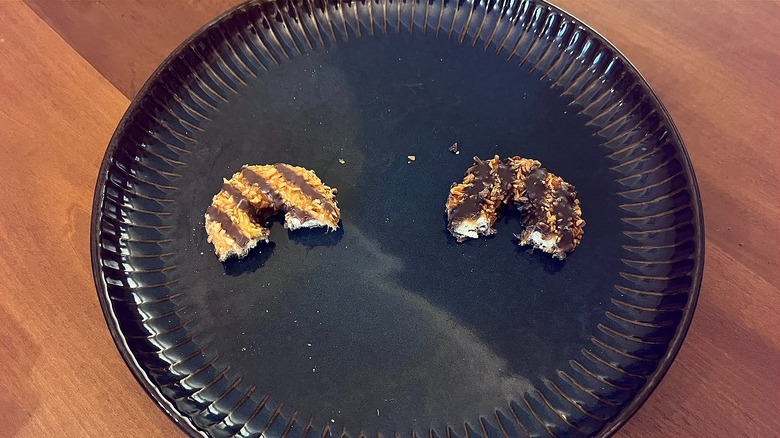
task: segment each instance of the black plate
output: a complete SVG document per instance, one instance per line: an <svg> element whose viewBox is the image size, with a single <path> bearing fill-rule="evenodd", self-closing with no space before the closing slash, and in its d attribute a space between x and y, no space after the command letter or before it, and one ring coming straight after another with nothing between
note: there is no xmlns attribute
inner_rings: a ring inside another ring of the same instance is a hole
<svg viewBox="0 0 780 438"><path fill-rule="evenodd" d="M602 36L545 2L328 2L295 0L242 5L219 18L177 49L152 76L121 121L106 154L97 184L92 219L92 260L99 296L112 334L129 367L156 402L189 434L218 436L390 436L605 436L618 429L649 395L673 360L690 322L699 289L703 262L702 213L692 168L678 134L664 108L635 69ZM493 237L458 244L446 231L444 205L451 182L459 180L475 155L489 159L492 155L533 157L577 187L588 226L581 246L563 262L517 246L512 234L520 230L516 213L507 213ZM314 169L327 184L337 187L343 222L337 233L315 230L290 233L274 222L271 240L242 261L218 262L204 233L203 214L222 181L245 164L284 162ZM459 156L447 151L454 141L461 147Z"/></svg>

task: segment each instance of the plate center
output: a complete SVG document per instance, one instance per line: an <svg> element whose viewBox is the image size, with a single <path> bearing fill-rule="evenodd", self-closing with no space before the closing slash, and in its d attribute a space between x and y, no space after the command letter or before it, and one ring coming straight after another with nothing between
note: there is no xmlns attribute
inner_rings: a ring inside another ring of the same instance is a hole
<svg viewBox="0 0 780 438"><path fill-rule="evenodd" d="M198 330L215 340L208 351L231 365L230 372L299 413L356 425L401 430L411 421L428 426L457 423L505 406L561 367L585 344L612 290L620 240L614 179L590 129L544 80L491 54L432 37L406 35L350 41L331 51L300 56L269 71L223 107L197 141L209 146L191 158L198 179L183 178L182 205L206 206L222 180L246 164L285 162L315 170L325 183L338 188L338 201L343 213L342 229L332 234L316 229L287 234L279 222L273 224L272 245L262 245L245 260L219 264L206 240L199 213L180 212L181 230L196 230L181 239L196 256L181 267L198 273L181 302L198 314ZM495 236L458 245L445 229L444 205L450 185L461 179L474 154L487 159L493 155L532 157L577 186L588 225L582 246L563 262L518 248L512 234L520 231L517 212L507 212ZM456 156L447 149L457 141L462 152Z"/></svg>

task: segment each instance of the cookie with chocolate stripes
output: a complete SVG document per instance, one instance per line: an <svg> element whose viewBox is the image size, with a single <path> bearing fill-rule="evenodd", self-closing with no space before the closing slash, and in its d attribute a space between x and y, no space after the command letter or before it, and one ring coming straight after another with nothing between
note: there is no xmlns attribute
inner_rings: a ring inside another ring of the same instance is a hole
<svg viewBox="0 0 780 438"><path fill-rule="evenodd" d="M267 241L270 232L265 223L269 217L281 212L285 214L285 227L290 230L305 228L326 227L331 230L337 230L341 215L335 199L336 189L326 186L313 171L300 167L280 163L271 165L246 165L228 180L224 180L221 190L214 197L205 214L205 226L208 236L208 241L214 245L215 252L221 262L232 256L243 257L261 241Z"/></svg>

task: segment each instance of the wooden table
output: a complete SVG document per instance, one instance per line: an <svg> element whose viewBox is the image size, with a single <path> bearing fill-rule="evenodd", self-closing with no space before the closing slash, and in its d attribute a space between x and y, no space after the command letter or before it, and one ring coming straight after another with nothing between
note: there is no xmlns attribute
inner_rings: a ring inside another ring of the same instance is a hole
<svg viewBox="0 0 780 438"><path fill-rule="evenodd" d="M0 435L15 437L68 436L182 436L178 429L146 395L121 360L103 320L92 280L89 256L89 221L94 182L106 145L125 108L154 68L177 44L236 0L116 0L57 2L50 0L1 1L0 6L0 331ZM780 274L776 258L780 220L780 2L692 0L679 1L557 0L560 5L604 34L636 64L668 107L681 132L694 163L702 193L706 223L707 255L704 281L694 321L679 356L656 392L617 435L621 437L767 437L780 435Z"/></svg>

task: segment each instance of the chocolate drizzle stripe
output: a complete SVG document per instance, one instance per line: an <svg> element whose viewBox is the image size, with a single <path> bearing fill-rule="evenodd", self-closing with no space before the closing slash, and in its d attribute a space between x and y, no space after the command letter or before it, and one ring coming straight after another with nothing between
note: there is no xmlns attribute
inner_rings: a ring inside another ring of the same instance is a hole
<svg viewBox="0 0 780 438"><path fill-rule="evenodd" d="M221 190L228 194L233 200L234 204L239 210L243 211L248 214L250 213L250 204L248 199L237 189L228 183L224 183Z"/></svg>
<svg viewBox="0 0 780 438"><path fill-rule="evenodd" d="M452 211L450 219L453 223L477 216L482 211L483 197L481 193L493 183L489 164L480 160L466 172L474 176L472 181L463 191L464 199Z"/></svg>
<svg viewBox="0 0 780 438"><path fill-rule="evenodd" d="M275 164L274 167L282 176L286 180L293 185L299 187L304 195L313 201L318 199L322 201L322 206L332 214L335 214L335 209L331 202L327 200L327 198L310 184L301 176L288 166L283 164Z"/></svg>
<svg viewBox="0 0 780 438"><path fill-rule="evenodd" d="M548 192L545 182L548 174L544 168L538 168L531 171L525 182L525 197L527 200L523 208L523 214L521 221L527 228L532 226L537 230L546 233L550 231L550 227L547 223L547 212L544 206L545 199Z"/></svg>
<svg viewBox="0 0 780 438"><path fill-rule="evenodd" d="M547 176L547 171L542 168L537 168L531 172L526 180L525 189L526 187L526 195L530 203L532 203L543 200L547 190L545 183Z"/></svg>
<svg viewBox="0 0 780 438"><path fill-rule="evenodd" d="M293 217L299 219L300 223L304 223L311 219L313 219L312 216L305 211L301 209L294 206L287 207L286 213Z"/></svg>
<svg viewBox="0 0 780 438"><path fill-rule="evenodd" d="M244 168L241 172L244 178L251 184L255 185L258 189L272 200L274 204L274 210L279 211L283 211L293 217L304 223L313 218L311 214L300 208L284 202L282 198L265 179L249 168ZM261 219L264 220L276 213L267 211L265 215L261 215ZM282 172L276 166L275 168L281 174ZM326 200L325 206L330 207ZM286 179L292 184L295 182Z"/></svg>
<svg viewBox="0 0 780 438"><path fill-rule="evenodd" d="M573 205L575 201L575 193L573 187L566 184L562 184L553 194L554 198L552 210L552 214L556 217L556 221L560 232L560 236L558 244L562 251L569 251L574 248L574 240L572 228L575 216Z"/></svg>
<svg viewBox="0 0 780 438"><path fill-rule="evenodd" d="M222 228L239 246L244 247L249 243L249 238L243 234L239 228L234 224L229 216L213 205L212 205L207 208L207 213L210 219L220 224Z"/></svg>
<svg viewBox="0 0 780 438"><path fill-rule="evenodd" d="M497 178L500 185L502 191L506 191L507 193L505 197L510 195L511 190L516 177L510 163L506 162L501 162L496 171Z"/></svg>
<svg viewBox="0 0 780 438"><path fill-rule="evenodd" d="M254 185L274 203L274 210L281 210L284 206L284 201L266 180L251 169L246 167L241 170L242 175L249 183Z"/></svg>

